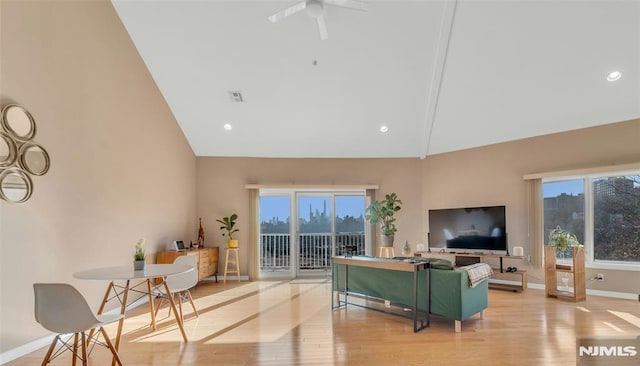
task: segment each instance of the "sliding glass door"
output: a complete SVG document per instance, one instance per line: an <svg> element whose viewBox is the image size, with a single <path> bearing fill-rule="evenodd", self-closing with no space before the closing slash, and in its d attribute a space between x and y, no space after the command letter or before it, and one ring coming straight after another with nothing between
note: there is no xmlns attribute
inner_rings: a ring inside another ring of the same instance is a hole
<svg viewBox="0 0 640 366"><path fill-rule="evenodd" d="M260 278L292 278L300 276L316 276L331 273L331 256L347 254L365 254L369 252L365 235L365 222L364 218L365 200L364 191L354 191L338 192L328 191L264 190L260 196Z"/></svg>
<svg viewBox="0 0 640 366"><path fill-rule="evenodd" d="M305 274L316 274L328 271L331 267L330 259L333 254L333 219L332 198L331 194L297 193L298 221L298 227L297 232L299 260L298 263L298 275Z"/></svg>

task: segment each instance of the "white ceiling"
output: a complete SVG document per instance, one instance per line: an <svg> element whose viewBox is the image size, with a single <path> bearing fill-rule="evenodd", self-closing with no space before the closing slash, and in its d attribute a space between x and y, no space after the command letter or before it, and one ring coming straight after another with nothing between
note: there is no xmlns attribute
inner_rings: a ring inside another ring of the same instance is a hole
<svg viewBox="0 0 640 366"><path fill-rule="evenodd" d="M325 5L325 17L330 39L321 42L314 19L301 12L274 24L266 17L298 1L145 1L111 0L125 26L197 156L302 157L419 157L573 129L640 118L640 1L520 1L368 1L367 13ZM231 103L228 91L241 90L245 103ZM620 70L624 76L615 83L605 81L608 72ZM223 124L232 123L234 130L224 131ZM378 128L387 124L389 132L382 134Z"/></svg>

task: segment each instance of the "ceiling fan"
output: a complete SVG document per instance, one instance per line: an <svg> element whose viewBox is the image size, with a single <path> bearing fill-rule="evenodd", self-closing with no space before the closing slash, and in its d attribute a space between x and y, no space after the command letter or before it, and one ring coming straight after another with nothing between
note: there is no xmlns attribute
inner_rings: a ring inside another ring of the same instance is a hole
<svg viewBox="0 0 640 366"><path fill-rule="evenodd" d="M315 18L318 28L320 39L324 40L328 39L328 34L326 24L324 18L324 6L327 5L335 6L355 10L366 11L366 2L358 0L305 0L295 4L268 17L271 22L276 23L288 17L304 10L310 17Z"/></svg>

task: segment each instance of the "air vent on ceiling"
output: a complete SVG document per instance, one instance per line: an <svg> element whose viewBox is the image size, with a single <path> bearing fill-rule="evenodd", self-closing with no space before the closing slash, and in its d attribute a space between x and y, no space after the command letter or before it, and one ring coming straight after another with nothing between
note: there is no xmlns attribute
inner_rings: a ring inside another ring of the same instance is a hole
<svg viewBox="0 0 640 366"><path fill-rule="evenodd" d="M243 98L241 92L242 91L229 91L229 95L232 103L241 103L243 102Z"/></svg>

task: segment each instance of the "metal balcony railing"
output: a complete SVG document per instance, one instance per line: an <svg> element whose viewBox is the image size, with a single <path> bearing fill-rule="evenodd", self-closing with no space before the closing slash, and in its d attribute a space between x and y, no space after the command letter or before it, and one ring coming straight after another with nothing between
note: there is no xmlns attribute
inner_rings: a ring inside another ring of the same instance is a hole
<svg viewBox="0 0 640 366"><path fill-rule="evenodd" d="M335 235L335 246L332 242L333 235L329 233L305 233L299 235L299 251L298 264L301 271L327 271L331 269L331 256L343 254L365 255L365 233L341 233ZM291 239L289 234L260 234L260 267L262 271L270 271L274 272L291 270Z"/></svg>

